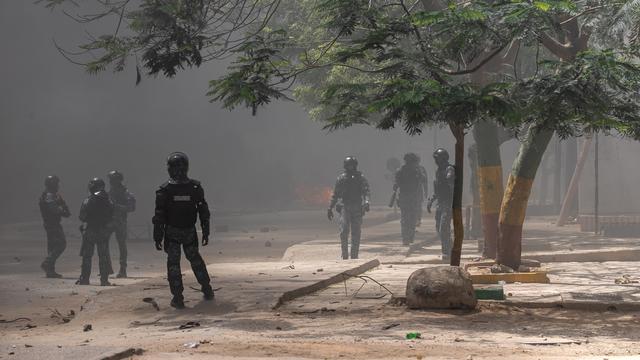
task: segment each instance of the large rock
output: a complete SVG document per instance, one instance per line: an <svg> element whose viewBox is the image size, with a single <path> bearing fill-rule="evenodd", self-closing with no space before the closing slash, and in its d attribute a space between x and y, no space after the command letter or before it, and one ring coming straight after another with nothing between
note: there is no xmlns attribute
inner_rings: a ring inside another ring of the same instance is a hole
<svg viewBox="0 0 640 360"><path fill-rule="evenodd" d="M476 307L477 301L471 279L470 274L462 268L453 266L438 266L436 267L426 268L420 269L412 273L407 282L406 293L407 306L411 309L471 309Z"/></svg>

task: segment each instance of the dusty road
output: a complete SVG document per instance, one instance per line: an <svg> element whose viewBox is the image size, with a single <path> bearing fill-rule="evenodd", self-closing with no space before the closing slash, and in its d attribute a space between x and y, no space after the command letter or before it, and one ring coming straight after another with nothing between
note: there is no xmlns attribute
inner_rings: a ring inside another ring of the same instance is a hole
<svg viewBox="0 0 640 360"><path fill-rule="evenodd" d="M218 241L203 249L216 288L220 288L213 303L203 301L199 292L188 288L196 284L184 261L187 309L179 312L167 306L170 298L164 274L164 255L154 250L149 242L131 242L130 280L115 279L116 287L74 286L78 270L77 238L69 237L69 246L58 269L66 276L59 280L45 279L38 267L43 252L42 231L38 223L8 225L0 228L0 359L92 359L110 351L132 347L145 349L136 359L265 358L323 358L510 359L613 359L640 358L640 312L593 312L558 309L527 309L484 304L472 312L449 311L445 312L409 311L386 303L388 298L374 299L385 294L379 286L368 284L358 291L357 281L334 286L322 292L294 300L275 310L273 306L283 292L312 283L360 264L364 261L339 261L337 243L317 258L282 259L286 249L294 244L335 239L335 227L324 220L322 211L256 215L217 220L218 224L229 223L229 231L217 234ZM364 237L370 239L367 257L388 255L397 258L395 226L382 224L386 212L372 211ZM421 236L429 237L432 221L424 220ZM422 333L420 340L405 340L405 333L414 331ZM159 307L143 301L150 297ZM117 250L112 245L112 254L116 260ZM190 322L198 323L181 329ZM83 331L90 324L91 330Z"/></svg>

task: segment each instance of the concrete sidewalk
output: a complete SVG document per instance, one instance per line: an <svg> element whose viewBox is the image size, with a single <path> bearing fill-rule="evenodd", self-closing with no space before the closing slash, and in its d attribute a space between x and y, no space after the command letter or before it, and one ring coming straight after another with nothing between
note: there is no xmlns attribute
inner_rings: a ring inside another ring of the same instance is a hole
<svg viewBox="0 0 640 360"><path fill-rule="evenodd" d="M523 258L539 260L551 279L549 284L508 284L504 286L506 300L501 303L523 307L558 307L595 310L640 310L640 264L640 239L606 238L578 231L577 224L558 228L547 218L532 218L526 224L523 243ZM404 296L407 279L412 272L420 268L444 264L440 255L440 244L433 230L434 224L432 219L424 219L416 238L425 240L409 247L401 245L399 220L364 228L360 254L363 259L377 258L383 263L380 267L366 274L388 288L396 296ZM285 253L284 260L291 261L333 260L340 257L338 240L319 239L291 246ZM335 299L337 294L349 299L349 294L355 293L359 296L369 290L374 292L364 297L384 297L386 292L371 281L356 278L334 286L316 295L324 302L341 301ZM464 240L462 264L471 263L480 255L475 240ZM379 306L387 301L389 297L378 299L362 299L350 304L359 307ZM616 285L616 279L628 283Z"/></svg>

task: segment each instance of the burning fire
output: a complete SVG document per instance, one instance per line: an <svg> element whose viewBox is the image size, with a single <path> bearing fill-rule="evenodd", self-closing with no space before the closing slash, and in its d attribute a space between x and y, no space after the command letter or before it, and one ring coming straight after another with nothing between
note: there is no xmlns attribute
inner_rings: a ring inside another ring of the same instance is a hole
<svg viewBox="0 0 640 360"><path fill-rule="evenodd" d="M307 185L297 185L295 191L296 199L306 205L313 206L327 206L331 199L334 190L330 187L325 186Z"/></svg>

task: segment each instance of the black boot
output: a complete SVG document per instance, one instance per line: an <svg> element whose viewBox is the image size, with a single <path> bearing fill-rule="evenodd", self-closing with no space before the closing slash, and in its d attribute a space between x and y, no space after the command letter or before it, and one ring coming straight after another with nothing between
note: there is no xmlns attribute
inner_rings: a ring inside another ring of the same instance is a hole
<svg viewBox="0 0 640 360"><path fill-rule="evenodd" d="M89 285L90 283L89 281L91 273L91 258L84 258L83 256L83 259L81 267L81 274L79 278L76 282L77 285Z"/></svg>
<svg viewBox="0 0 640 360"><path fill-rule="evenodd" d="M174 296L171 301L169 305L177 309L184 309L185 307L183 297L179 296Z"/></svg>
<svg viewBox="0 0 640 360"><path fill-rule="evenodd" d="M127 278L126 266L121 266L119 271L117 275L115 276L118 278Z"/></svg>
<svg viewBox="0 0 640 360"><path fill-rule="evenodd" d="M203 292L203 296L205 300L213 300L215 296L214 293L213 288L212 290L211 286L207 286L209 287L203 287L202 292Z"/></svg>

